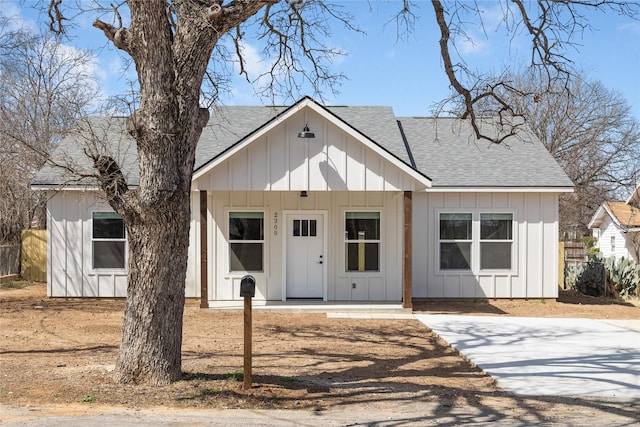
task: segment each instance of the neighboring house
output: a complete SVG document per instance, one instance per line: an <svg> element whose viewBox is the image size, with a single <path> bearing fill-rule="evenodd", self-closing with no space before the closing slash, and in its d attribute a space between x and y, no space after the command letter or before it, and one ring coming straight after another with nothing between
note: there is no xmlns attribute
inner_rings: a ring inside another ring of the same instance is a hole
<svg viewBox="0 0 640 427"><path fill-rule="evenodd" d="M572 191L572 183L539 141L526 132L499 145L476 140L467 121L455 119L398 118L389 107L325 107L306 97L289 107L224 107L215 110L209 125L204 129L197 150L192 189L192 214L186 296L202 298L202 306L238 301L241 277L250 273L257 279L256 304L304 298L326 301L372 301L401 302L409 308L412 298L557 298L558 289L558 193ZM63 169L45 166L34 179L32 187L51 191L47 209L49 251L48 295L63 297L111 297L126 295L127 237L122 219L101 199L94 183L64 175ZM116 150L130 186L138 183L135 145L125 131L124 118L101 118L90 121L95 140L106 139ZM56 162L71 159L75 167L89 166L80 143L87 138L86 130L67 137L53 155Z"/></svg>
<svg viewBox="0 0 640 427"><path fill-rule="evenodd" d="M626 202L615 201L605 201L598 209L588 225L593 231L593 236L597 238L596 246L600 249L601 254L606 258L613 256L618 259L622 257L640 262L640 208L640 184Z"/></svg>

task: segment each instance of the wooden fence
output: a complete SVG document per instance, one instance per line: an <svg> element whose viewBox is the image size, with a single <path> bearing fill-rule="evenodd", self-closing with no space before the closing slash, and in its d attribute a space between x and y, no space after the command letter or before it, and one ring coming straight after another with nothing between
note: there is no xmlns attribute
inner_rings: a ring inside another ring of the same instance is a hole
<svg viewBox="0 0 640 427"><path fill-rule="evenodd" d="M20 244L4 244L0 246L0 277L5 276L15 275L19 273L20 263Z"/></svg>
<svg viewBox="0 0 640 427"><path fill-rule="evenodd" d="M24 280L42 282L46 282L47 278L46 270L47 260L46 230L29 229L29 230L22 230L21 274Z"/></svg>

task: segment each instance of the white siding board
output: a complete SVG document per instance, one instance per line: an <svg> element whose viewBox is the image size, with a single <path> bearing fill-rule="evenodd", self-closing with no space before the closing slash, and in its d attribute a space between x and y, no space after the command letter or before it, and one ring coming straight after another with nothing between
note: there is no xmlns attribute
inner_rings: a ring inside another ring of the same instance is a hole
<svg viewBox="0 0 640 427"><path fill-rule="evenodd" d="M543 236L543 230L541 214L541 209L539 197L535 196L531 196L526 198L525 207L525 219L527 223L527 255L526 259L527 271L527 284L526 295L530 297L542 297L542 264L544 248L542 244Z"/></svg>
<svg viewBox="0 0 640 427"><path fill-rule="evenodd" d="M234 190L242 190L252 188L249 186L250 178L250 171L249 150L243 150L236 154L230 161L230 170L231 188Z"/></svg>
<svg viewBox="0 0 640 427"><path fill-rule="evenodd" d="M494 193L478 193L477 196L477 207L480 208L492 208L494 207L493 198Z"/></svg>
<svg viewBox="0 0 640 427"><path fill-rule="evenodd" d="M479 276L477 280L479 289L477 297L489 298L493 297L494 294L495 296L494 277L489 275L487 276Z"/></svg>
<svg viewBox="0 0 640 427"><path fill-rule="evenodd" d="M83 244L87 242L83 239L81 215L80 211L84 206L80 206L84 201L84 196L81 200L77 193L70 193L66 201L65 212L65 245L64 249L66 252L65 260L66 286L67 296L75 297L82 296L96 296L98 289L92 289L91 283L85 283L83 272L83 264L82 255L84 251ZM91 251L87 251L88 262L90 263Z"/></svg>
<svg viewBox="0 0 640 427"><path fill-rule="evenodd" d="M413 200L414 213L413 246L414 258L412 262L413 268L414 297L427 298L483 297L494 298L543 297L552 298L557 297L557 240L558 227L557 194L553 193L475 193L466 194L456 193L415 193ZM439 272L438 263L439 241L437 233L438 227L438 212L449 210L457 212L467 211L473 214L476 221L482 211L513 212L515 221L513 255L515 264L510 272L483 272L477 263L477 251L472 251L474 266L470 272Z"/></svg>
<svg viewBox="0 0 640 427"><path fill-rule="evenodd" d="M444 298L461 298L461 291L460 287L461 283L461 277L458 275L448 275L444 277Z"/></svg>
<svg viewBox="0 0 640 427"><path fill-rule="evenodd" d="M365 175L365 184L364 189L368 191L381 191L385 190L384 179L384 172L383 159L376 153L371 150L367 149L365 157L366 166Z"/></svg>
<svg viewBox="0 0 640 427"><path fill-rule="evenodd" d="M268 190L270 181L269 174L269 169L267 145L266 138L263 138L257 143L252 144L249 149L249 157L251 161L249 166L250 170L251 184L249 188L253 190Z"/></svg>
<svg viewBox="0 0 640 427"><path fill-rule="evenodd" d="M508 208L509 206L513 207L514 200L513 199L513 193L492 193L493 205L494 208Z"/></svg>
<svg viewBox="0 0 640 427"><path fill-rule="evenodd" d="M477 278L474 276L461 276L460 296L463 298L474 298L483 295L479 285Z"/></svg>
<svg viewBox="0 0 640 427"><path fill-rule="evenodd" d="M295 191L307 190L309 183L307 157L307 152L308 148L305 140L300 140L301 142L294 144L290 142L288 151L289 155L288 172L289 170L289 189Z"/></svg>
<svg viewBox="0 0 640 427"><path fill-rule="evenodd" d="M477 193L462 193L460 194L461 200L461 207L464 208L468 208L473 209L477 207L476 194Z"/></svg>
<svg viewBox="0 0 640 427"><path fill-rule="evenodd" d="M543 282L542 297L549 298L557 298L559 285L558 280L558 250L559 228L555 218L555 214L558 210L558 197L554 194L545 194L541 195L542 209L542 218L544 230L543 239L544 248L543 251Z"/></svg>
<svg viewBox="0 0 640 427"><path fill-rule="evenodd" d="M269 171L269 183L265 186L274 191L281 191L288 190L288 180L289 178L287 166L287 145L283 128L277 128L267 137L268 143L269 162L270 166Z"/></svg>
<svg viewBox="0 0 640 427"><path fill-rule="evenodd" d="M99 274L96 275L97 279L97 285L98 291L97 295L92 296L107 297L111 297L115 295L115 281L113 275L107 275Z"/></svg>
<svg viewBox="0 0 640 427"><path fill-rule="evenodd" d="M509 276L494 276L495 289L494 294L496 298L511 298L511 281Z"/></svg>
<svg viewBox="0 0 640 427"><path fill-rule="evenodd" d="M346 175L347 177L346 161L345 138L341 136L339 137L332 138L328 144L327 151L326 177L327 183L327 189L333 191L346 191Z"/></svg>
<svg viewBox="0 0 640 427"><path fill-rule="evenodd" d="M119 275L120 276L115 276L115 286L114 297L126 297L127 293L127 276Z"/></svg>
<svg viewBox="0 0 640 427"><path fill-rule="evenodd" d="M460 193L445 193L444 198L444 203L441 207L452 208L458 208L462 206L461 204L461 200Z"/></svg>
<svg viewBox="0 0 640 427"><path fill-rule="evenodd" d="M364 183L364 175L365 169L363 166L364 161L363 148L361 144L350 138L347 141L346 149L347 153L346 165L346 169L348 172L345 179L348 191L357 191L365 188Z"/></svg>
<svg viewBox="0 0 640 427"><path fill-rule="evenodd" d="M200 193L192 190L190 203L191 215L189 234L189 240L187 266L185 281L185 296L189 298L200 296L200 254L201 246L199 238L200 232ZM117 282L116 284L116 293L117 291Z"/></svg>
<svg viewBox="0 0 640 427"><path fill-rule="evenodd" d="M47 223L48 245L48 275L50 276L48 294L50 296L67 296L66 282L66 271L65 271L67 251L66 250L66 237L65 233L66 227L66 220L64 219L65 209L65 193L58 193L48 200L47 205L48 219Z"/></svg>
<svg viewBox="0 0 640 427"><path fill-rule="evenodd" d="M327 171L327 148L324 142L324 139L318 138L314 139L309 139L307 143L308 145L309 156L308 167L309 182L308 189L312 191L322 191L326 190L328 186Z"/></svg>

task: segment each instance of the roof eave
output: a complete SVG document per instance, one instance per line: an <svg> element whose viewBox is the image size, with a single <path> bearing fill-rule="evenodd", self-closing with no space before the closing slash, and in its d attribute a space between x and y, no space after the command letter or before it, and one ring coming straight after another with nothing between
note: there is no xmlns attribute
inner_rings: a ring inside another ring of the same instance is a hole
<svg viewBox="0 0 640 427"><path fill-rule="evenodd" d="M511 187L505 186L433 186L427 190L431 192L507 192L541 193L569 193L574 192L574 187L558 186L557 187L551 186L515 186Z"/></svg>

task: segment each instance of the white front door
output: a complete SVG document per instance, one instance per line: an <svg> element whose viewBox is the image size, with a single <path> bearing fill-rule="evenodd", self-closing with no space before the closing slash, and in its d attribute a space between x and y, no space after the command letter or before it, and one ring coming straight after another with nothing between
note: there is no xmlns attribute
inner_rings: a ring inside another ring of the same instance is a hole
<svg viewBox="0 0 640 427"><path fill-rule="evenodd" d="M286 298L323 298L324 268L325 257L324 250L324 216L320 214L307 214L292 213L287 214L286 267L287 272L286 281Z"/></svg>

